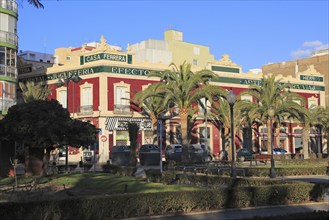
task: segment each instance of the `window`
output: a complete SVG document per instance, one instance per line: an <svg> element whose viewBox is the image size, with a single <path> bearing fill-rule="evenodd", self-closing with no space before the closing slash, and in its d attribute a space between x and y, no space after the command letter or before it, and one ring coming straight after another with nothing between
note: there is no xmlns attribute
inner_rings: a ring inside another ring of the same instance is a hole
<svg viewBox="0 0 329 220"><path fill-rule="evenodd" d="M210 142L210 129L208 126L206 131L206 127L200 127L199 130L199 142L200 144L204 144L206 139L207 141L207 146L209 146Z"/></svg>
<svg viewBox="0 0 329 220"><path fill-rule="evenodd" d="M71 56L67 56L66 59L68 61L72 60L71 59Z"/></svg>
<svg viewBox="0 0 329 220"><path fill-rule="evenodd" d="M119 83L115 83L114 86L114 107L114 111L115 113L124 114L130 114L131 110L130 112L129 96L130 97L129 93L130 89L130 85L125 83L122 81Z"/></svg>
<svg viewBox="0 0 329 220"><path fill-rule="evenodd" d="M196 47L194 47L193 52L195 55L199 55L200 53L200 48Z"/></svg>
<svg viewBox="0 0 329 220"><path fill-rule="evenodd" d="M241 98L241 100L246 101L252 102L252 96L248 95L242 95Z"/></svg>
<svg viewBox="0 0 329 220"><path fill-rule="evenodd" d="M210 110L210 106L208 104L208 100L206 104L206 98L201 98L200 101L202 104L201 106L201 104L199 104L199 114L204 114L205 112L205 111L203 107L204 107L206 107L208 113ZM203 106L202 108L202 105L203 105Z"/></svg>
<svg viewBox="0 0 329 220"><path fill-rule="evenodd" d="M92 88L90 87L85 87L80 91L82 91L81 102L81 106L89 106L93 105L92 98L93 98L92 95Z"/></svg>
<svg viewBox="0 0 329 220"><path fill-rule="evenodd" d="M198 65L198 60L194 59L193 60L193 65Z"/></svg>
<svg viewBox="0 0 329 220"><path fill-rule="evenodd" d="M62 108L67 108L66 97L67 92L66 88L64 89L58 90L57 93L57 99L59 103L64 107Z"/></svg>
<svg viewBox="0 0 329 220"><path fill-rule="evenodd" d="M314 108L318 106L318 98L312 97L310 98L308 98L308 109L310 109Z"/></svg>

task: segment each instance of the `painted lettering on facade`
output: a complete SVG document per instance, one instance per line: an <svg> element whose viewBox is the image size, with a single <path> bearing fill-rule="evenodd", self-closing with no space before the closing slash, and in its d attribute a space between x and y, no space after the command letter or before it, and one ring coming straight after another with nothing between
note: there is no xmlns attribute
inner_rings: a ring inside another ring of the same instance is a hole
<svg viewBox="0 0 329 220"><path fill-rule="evenodd" d="M323 77L317 76L300 75L300 80L311 81L319 82L323 82Z"/></svg>
<svg viewBox="0 0 329 220"><path fill-rule="evenodd" d="M262 85L261 80L257 80L247 79L241 79L240 82L240 84L247 85L253 85L253 84L257 85L261 85L261 83Z"/></svg>
<svg viewBox="0 0 329 220"><path fill-rule="evenodd" d="M80 56L83 57L79 60L81 60L81 65L85 63L101 60L107 60L121 62L127 62L127 56L125 55L113 54L105 53L101 53L99 54L95 54L88 56Z"/></svg>
<svg viewBox="0 0 329 220"><path fill-rule="evenodd" d="M117 67L112 67L114 66L110 67L110 68L109 72L114 73L124 74L131 75L136 75L145 76L149 74L150 72L151 74L151 70L141 69L133 68Z"/></svg>

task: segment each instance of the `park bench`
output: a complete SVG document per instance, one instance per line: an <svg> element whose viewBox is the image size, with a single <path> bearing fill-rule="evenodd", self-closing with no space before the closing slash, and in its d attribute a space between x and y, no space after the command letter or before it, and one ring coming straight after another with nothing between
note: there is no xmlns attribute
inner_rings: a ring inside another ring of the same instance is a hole
<svg viewBox="0 0 329 220"><path fill-rule="evenodd" d="M262 162L266 165L268 160L269 162L271 159L271 154L254 154L251 159L250 162L250 166L252 166L252 162L254 161L256 165L258 165L257 162L260 161L258 162ZM274 156L274 160L277 160L276 156L275 158Z"/></svg>

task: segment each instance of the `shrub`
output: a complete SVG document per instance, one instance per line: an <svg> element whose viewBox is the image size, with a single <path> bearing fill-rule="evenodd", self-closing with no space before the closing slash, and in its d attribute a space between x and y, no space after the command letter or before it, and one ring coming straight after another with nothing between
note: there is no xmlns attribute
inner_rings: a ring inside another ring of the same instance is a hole
<svg viewBox="0 0 329 220"><path fill-rule="evenodd" d="M252 187L244 187L209 189L193 191L171 192L137 194L126 194L97 197L83 197L71 199L48 201L25 202L19 203L0 203L0 215L2 219L85 219L126 218L138 216L155 215L159 215L169 213L185 212L205 210L225 208L232 208L280 204L297 203L311 200L310 192L316 188L315 184L303 183L288 183L290 184L267 185Z"/></svg>
<svg viewBox="0 0 329 220"><path fill-rule="evenodd" d="M103 170L110 173L117 175L124 176L132 176L136 173L137 169L135 166L119 166L111 164L106 164L108 165L103 165Z"/></svg>

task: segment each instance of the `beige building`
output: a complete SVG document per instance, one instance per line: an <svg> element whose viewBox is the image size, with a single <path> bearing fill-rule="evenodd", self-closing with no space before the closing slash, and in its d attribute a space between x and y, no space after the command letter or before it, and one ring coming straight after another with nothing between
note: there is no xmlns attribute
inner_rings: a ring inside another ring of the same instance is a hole
<svg viewBox="0 0 329 220"><path fill-rule="evenodd" d="M129 46L132 52L135 53L135 57L136 61L140 62L159 63L163 63L167 65L173 62L177 65L181 64L185 61L190 63L196 67L196 66L204 68L207 64L215 61L214 55L210 54L210 50L209 47L197 44L186 42L183 41L183 34L181 31L173 30L168 30L164 32L164 40L149 39Z"/></svg>
<svg viewBox="0 0 329 220"><path fill-rule="evenodd" d="M315 53L310 58L306 58L302 59L283 62L279 63L267 64L262 66L262 71L265 75L271 73L275 75L279 75L280 74L285 77L290 75L294 77L299 77L300 80L305 80L304 74L298 74L305 72L305 71L314 76L311 80L311 78L308 79L315 82L319 82L319 80L323 80L326 89L325 94L325 101L326 105L329 105L329 90L328 92L329 84L329 49L325 50L322 50ZM325 77L318 77L318 73L324 76Z"/></svg>

